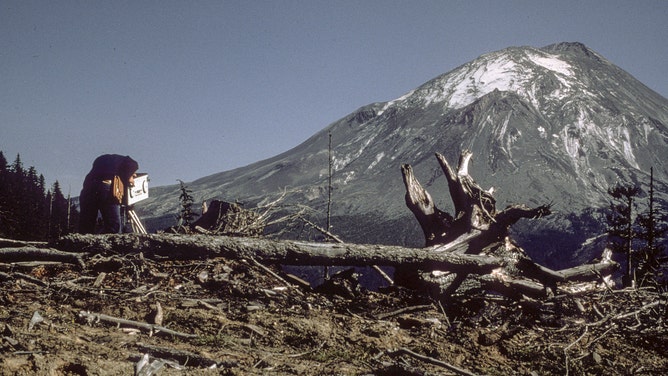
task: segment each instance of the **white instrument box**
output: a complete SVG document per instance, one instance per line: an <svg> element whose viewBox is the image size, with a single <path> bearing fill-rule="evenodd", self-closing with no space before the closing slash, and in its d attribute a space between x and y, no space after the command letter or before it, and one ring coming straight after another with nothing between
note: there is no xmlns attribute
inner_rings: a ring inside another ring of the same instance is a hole
<svg viewBox="0 0 668 376"><path fill-rule="evenodd" d="M128 188L126 193L127 201L127 205L132 205L136 203L149 197L149 190L148 183L149 181L147 173L138 173L134 180L134 186Z"/></svg>

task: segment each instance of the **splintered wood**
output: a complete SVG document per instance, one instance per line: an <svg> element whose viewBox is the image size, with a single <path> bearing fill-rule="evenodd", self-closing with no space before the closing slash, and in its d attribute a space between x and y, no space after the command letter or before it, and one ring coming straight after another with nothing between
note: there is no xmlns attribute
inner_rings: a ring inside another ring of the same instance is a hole
<svg viewBox="0 0 668 376"><path fill-rule="evenodd" d="M486 288L518 300L549 297L558 292L575 293L588 289L600 290L611 287L610 274L619 266L609 258L609 252L605 251L603 259L595 264L589 264L559 271L555 271L533 262L509 235L509 227L522 218L537 219L551 214L551 203L531 209L523 205L512 205L501 211L497 211L492 188L484 191L469 174L469 166L472 156L471 151L463 151L456 169L452 168L443 155L436 153L436 157L444 173L455 211L452 215L437 208L431 196L419 183L410 165L405 164L401 167L406 193L406 204L415 216L424 232L426 248L439 253L493 256L500 259L499 267L490 272L482 272L478 270L455 270L448 268L442 269L453 273L444 278L432 278L432 283L440 284L444 295L452 295L463 285L472 280ZM398 273L402 280L413 284L422 277L414 268L399 266ZM575 281L584 283L574 285Z"/></svg>

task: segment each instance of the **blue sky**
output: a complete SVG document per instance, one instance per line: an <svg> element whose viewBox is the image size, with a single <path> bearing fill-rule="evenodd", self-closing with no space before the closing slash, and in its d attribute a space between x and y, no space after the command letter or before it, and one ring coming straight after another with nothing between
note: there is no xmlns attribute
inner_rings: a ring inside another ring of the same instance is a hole
<svg viewBox="0 0 668 376"><path fill-rule="evenodd" d="M77 195L95 156L106 153L129 154L140 163L140 171L150 173L152 185L174 184L246 165L291 149L334 121L369 103L395 99L425 82L483 54L512 46L541 46L564 41L580 41L664 96L668 98L668 0L618 1L388 1L341 0L273 1L117 1L0 1L0 149L11 163L19 152L26 167L33 166L51 183L58 179L65 194Z"/></svg>

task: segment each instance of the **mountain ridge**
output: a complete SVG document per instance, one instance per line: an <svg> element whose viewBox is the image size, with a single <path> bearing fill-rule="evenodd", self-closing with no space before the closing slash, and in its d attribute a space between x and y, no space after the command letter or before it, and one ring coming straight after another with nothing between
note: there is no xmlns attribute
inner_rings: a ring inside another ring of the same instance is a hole
<svg viewBox="0 0 668 376"><path fill-rule="evenodd" d="M499 204L525 203L531 205L553 202L563 216L553 220L553 228L569 228L562 217L607 205L606 189L616 182L633 184L648 181L649 168L654 167L657 191L665 193L668 174L668 101L599 54L580 43L555 43L542 48L513 47L485 54L432 79L394 100L365 105L329 125L292 149L273 157L236 169L197 179L189 184L197 201L213 199L240 200L253 205L288 189L284 201L310 206L316 218L323 218L328 198L329 141L331 136L332 186L332 230L347 241L355 242L418 245L423 241L414 219L404 204L404 191L399 166L403 163L412 164L417 176L435 197L438 206L448 210L450 203L442 174L433 154L439 151L454 163L463 148L474 152L471 175L485 188L494 186ZM178 186L156 188L152 193L154 197L141 205L141 213L154 219L178 212ZM164 198L169 196L175 199L169 204Z"/></svg>

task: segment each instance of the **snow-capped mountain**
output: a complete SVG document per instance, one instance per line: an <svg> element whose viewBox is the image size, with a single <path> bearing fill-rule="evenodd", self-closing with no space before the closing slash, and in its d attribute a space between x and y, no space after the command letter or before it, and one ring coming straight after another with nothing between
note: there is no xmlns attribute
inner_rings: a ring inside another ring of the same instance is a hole
<svg viewBox="0 0 668 376"><path fill-rule="evenodd" d="M579 243L587 238L592 218L584 218L583 213L608 205L607 189L617 183L647 184L650 167L654 168L657 192L666 192L668 178L668 101L598 54L580 43L559 43L542 48L514 47L487 54L433 79L395 100L367 105L333 123L292 150L245 167L204 177L188 184L198 200L220 199L253 203L277 197L288 188L284 203L299 203L313 208L323 224L327 204L330 154L332 163L332 231L348 242L398 244L420 246L423 242L417 223L405 205L400 165L409 162L440 208L451 210L446 184L433 152L440 152L455 164L461 149L471 149L474 155L470 173L484 187L494 186L498 208L513 203L524 203L530 206L552 202L559 215L541 223L534 221L522 228L526 250L545 249L544 244L536 245L535 240L558 236L564 241L552 252L574 251ZM178 186L154 188L151 199L141 203L140 214L155 224L158 217L168 215L171 219L178 211Z"/></svg>

